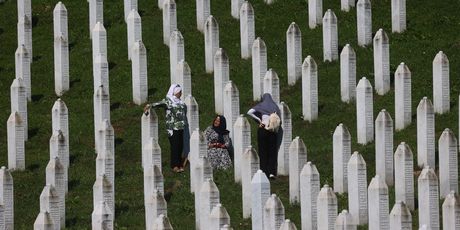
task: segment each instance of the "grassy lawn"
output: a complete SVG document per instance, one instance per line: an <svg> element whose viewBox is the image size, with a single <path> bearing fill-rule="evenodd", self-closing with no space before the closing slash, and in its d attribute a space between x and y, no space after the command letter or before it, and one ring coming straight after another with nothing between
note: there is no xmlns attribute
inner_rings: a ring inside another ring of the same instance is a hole
<svg viewBox="0 0 460 230"><path fill-rule="evenodd" d="M252 1L256 16L256 35L265 41L268 51L268 66L279 74L281 86L281 99L291 107L293 122L293 137L300 136L308 147L308 160L315 163L320 173L321 184L332 184L332 134L337 124L342 122L348 127L352 136L352 150L361 152L367 163L368 183L375 174L374 143L363 146L356 143L356 105L340 102L340 62L322 63L322 27L310 30L308 26L307 3L303 0L281 0L269 6L261 0ZM400 62L405 62L412 72L412 125L394 134L394 150L402 140L410 145L416 159L416 108L423 95L432 98L432 61L438 50L444 50L450 61L451 113L436 117L436 140L445 128L450 128L458 135L458 108L460 56L459 15L460 6L456 0L436 1L407 1L407 31L401 34L391 34L390 0L372 2L373 31L383 28L389 34L392 89L384 96L374 95L374 119L384 107L394 117L394 95L393 74ZM117 229L144 229L143 176L141 165L141 140L140 119L143 107L132 104L131 79L131 63L127 60L126 25L123 19L123 4L121 0L106 0L104 6L104 24L107 30L110 72L111 121L115 130L116 140L115 225ZM93 107L92 56L88 25L88 5L86 1L63 1L68 10L71 89L62 98L69 108L70 145L69 192L66 202L66 224L69 229L88 229L91 223L92 199L92 187L95 180L95 159L93 129ZM29 140L26 144L26 171L13 173L15 196L15 225L17 229L30 229L39 211L39 197L45 182L45 168L49 159L49 139L51 135L51 109L57 97L54 92L52 12L57 1L45 0L33 0L33 29L32 102L28 104L29 117ZM205 74L204 57L204 36L196 28L195 1L177 0L178 26L185 39L185 58L192 70L192 89L200 109L200 128L205 129L214 118L213 75ZM286 51L286 29L294 20L302 30L303 57L310 55L317 61L319 74L319 119L311 123L301 120L301 83L288 87L287 82ZM139 7L143 28L143 41L148 50L149 102L163 98L169 86L169 51L162 38L162 13L156 6L156 0L139 0ZM6 122L10 113L9 87L15 76L14 53L17 47L16 27L17 19L16 1L8 0L0 5L0 134L0 165L7 165L7 141ZM236 83L240 93L240 111L244 113L252 106L251 60L240 59L239 22L230 16L230 1L212 0L212 15L217 19L220 29L220 46L226 50L230 60L230 79ZM194 197L189 191L189 173L173 174L169 168L169 146L164 128L164 111L157 111L160 117L160 142L163 158L166 197L168 201L168 215L174 229L194 229ZM355 7L348 13L340 11L340 1L324 0L322 10L333 9L339 21L339 49L348 43L355 49L357 56L357 81L364 75L374 84L372 47L357 47ZM251 221L242 217L241 186L233 183L233 171L219 171L214 173L214 179L220 191L221 202L231 216L231 225L236 229L251 229ZM300 230L300 207L288 204L288 178L282 177L272 183L271 192L280 195L286 210L286 215ZM339 197L339 212L347 207L347 195ZM394 203L394 189L390 187L390 210ZM256 146L256 128L253 122L252 143ZM413 215L414 228L419 224L416 211Z"/></svg>

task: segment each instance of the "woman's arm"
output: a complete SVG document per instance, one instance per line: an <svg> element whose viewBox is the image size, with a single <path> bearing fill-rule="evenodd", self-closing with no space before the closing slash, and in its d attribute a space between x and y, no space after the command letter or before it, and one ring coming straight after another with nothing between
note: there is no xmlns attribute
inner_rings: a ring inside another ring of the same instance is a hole
<svg viewBox="0 0 460 230"><path fill-rule="evenodd" d="M147 116L149 112L148 111L152 108L162 107L167 108L167 103L166 99L163 99L163 100L149 104L146 104L144 108L144 112Z"/></svg>
<svg viewBox="0 0 460 230"><path fill-rule="evenodd" d="M261 119L255 115L256 110L252 109L250 109L247 113L247 114L257 121L259 123L261 123Z"/></svg>

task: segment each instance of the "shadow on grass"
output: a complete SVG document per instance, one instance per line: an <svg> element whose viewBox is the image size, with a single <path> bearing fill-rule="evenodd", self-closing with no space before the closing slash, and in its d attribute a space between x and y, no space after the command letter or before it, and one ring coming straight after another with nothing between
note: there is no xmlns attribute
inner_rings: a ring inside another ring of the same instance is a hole
<svg viewBox="0 0 460 230"><path fill-rule="evenodd" d="M119 102L114 102L116 103L112 103L110 107L110 111L112 111L118 109L121 105L121 103Z"/></svg>
<svg viewBox="0 0 460 230"><path fill-rule="evenodd" d="M31 128L33 129L29 129L28 132L28 139L30 139L38 134L39 128Z"/></svg>
<svg viewBox="0 0 460 230"><path fill-rule="evenodd" d="M73 179L69 181L68 184L68 189L69 191L74 189L76 187L80 185L80 180L76 179Z"/></svg>
<svg viewBox="0 0 460 230"><path fill-rule="evenodd" d="M74 42L72 42L68 44L69 52L72 51L72 50L76 43Z"/></svg>
<svg viewBox="0 0 460 230"><path fill-rule="evenodd" d="M115 203L115 216L119 216L122 213L128 212L129 208L129 205L123 201L120 201Z"/></svg>
<svg viewBox="0 0 460 230"><path fill-rule="evenodd" d="M38 102L45 96L42 94L35 94L37 95L32 95L31 98L32 102Z"/></svg>
<svg viewBox="0 0 460 230"><path fill-rule="evenodd" d="M77 222L77 218L75 217L71 217L73 218L66 219L66 227L68 227L75 226Z"/></svg>
<svg viewBox="0 0 460 230"><path fill-rule="evenodd" d="M35 171L39 169L40 168L39 164L32 164L28 166L27 169L29 171Z"/></svg>
<svg viewBox="0 0 460 230"><path fill-rule="evenodd" d="M151 88L149 89L148 90L148 96L150 96L156 93L157 92L157 88Z"/></svg>
<svg viewBox="0 0 460 230"><path fill-rule="evenodd" d="M122 138L115 138L115 145L116 147L120 145L124 142L124 139Z"/></svg>
<svg viewBox="0 0 460 230"><path fill-rule="evenodd" d="M74 163L77 158L77 156L73 154L69 155L69 163L72 164Z"/></svg>
<svg viewBox="0 0 460 230"><path fill-rule="evenodd" d="M34 16L33 14L32 19L32 28L36 27L38 24L39 20L38 16Z"/></svg>
<svg viewBox="0 0 460 230"><path fill-rule="evenodd" d="M32 58L33 62L39 61L42 57L41 55L36 55L38 56L35 56Z"/></svg>
<svg viewBox="0 0 460 230"><path fill-rule="evenodd" d="M79 79L75 79L71 81L70 84L70 88L72 88L75 83L78 83L82 81Z"/></svg>
<svg viewBox="0 0 460 230"><path fill-rule="evenodd" d="M117 64L113 62L110 62L109 60L108 66L109 70L112 70L115 66L116 68Z"/></svg>
<svg viewBox="0 0 460 230"><path fill-rule="evenodd" d="M0 28L0 35L3 34L4 30L3 28ZM0 3L0 5L1 5L1 4Z"/></svg>

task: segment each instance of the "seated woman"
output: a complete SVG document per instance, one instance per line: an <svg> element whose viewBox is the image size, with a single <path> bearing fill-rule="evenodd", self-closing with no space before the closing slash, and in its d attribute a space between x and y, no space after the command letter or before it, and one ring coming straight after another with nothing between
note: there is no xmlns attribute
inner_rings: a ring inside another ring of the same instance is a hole
<svg viewBox="0 0 460 230"><path fill-rule="evenodd" d="M230 139L228 130L226 130L226 120L224 116L218 115L214 120L212 125L206 128L205 133L206 138L208 146L208 159L213 169L227 169L231 167L232 163L229 151L232 147L231 139Z"/></svg>

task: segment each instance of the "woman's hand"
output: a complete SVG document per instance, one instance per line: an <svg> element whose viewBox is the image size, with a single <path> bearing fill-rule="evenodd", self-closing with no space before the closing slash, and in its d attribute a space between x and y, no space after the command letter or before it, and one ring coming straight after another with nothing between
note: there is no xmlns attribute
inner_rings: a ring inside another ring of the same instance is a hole
<svg viewBox="0 0 460 230"><path fill-rule="evenodd" d="M144 114L148 115L149 113L149 109L150 111L151 106L152 105L149 104L145 105L144 110Z"/></svg>
<svg viewBox="0 0 460 230"><path fill-rule="evenodd" d="M264 128L266 126L261 122L260 121L259 126L260 128Z"/></svg>

